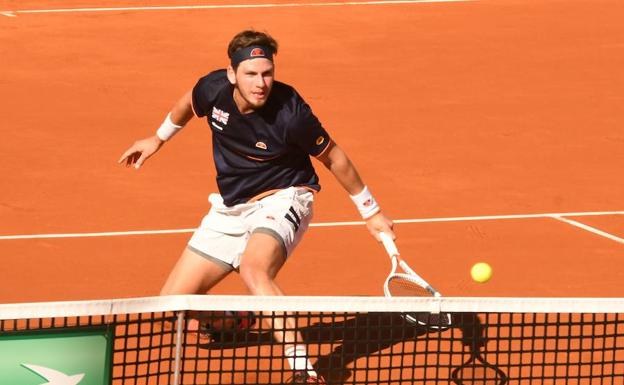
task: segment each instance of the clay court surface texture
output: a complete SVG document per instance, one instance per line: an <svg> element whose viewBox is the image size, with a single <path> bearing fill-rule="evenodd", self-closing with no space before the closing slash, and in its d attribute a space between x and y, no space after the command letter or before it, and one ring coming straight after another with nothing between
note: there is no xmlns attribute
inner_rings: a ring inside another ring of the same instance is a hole
<svg viewBox="0 0 624 385"><path fill-rule="evenodd" d="M329 2L163 1L0 1L0 97L2 101L0 209L1 303L155 296L191 234L209 208L207 196L216 189L209 130L204 120L195 119L139 171L116 164L119 157L133 141L153 134L174 102L207 72L227 65L226 44L234 34L247 27L268 31L280 41L276 79L296 86L337 143L347 151L387 215L396 221L397 244L407 262L446 296L575 297L621 297L624 278L624 183L622 177L624 154L624 2L618 0L383 1ZM279 275L278 282L289 295L380 295L390 263L383 249L368 233L347 195L319 162L315 162L323 188L316 200L314 225ZM481 260L494 267L493 279L485 285L470 281L469 268ZM247 291L235 274L213 289L215 294L243 294Z"/></svg>

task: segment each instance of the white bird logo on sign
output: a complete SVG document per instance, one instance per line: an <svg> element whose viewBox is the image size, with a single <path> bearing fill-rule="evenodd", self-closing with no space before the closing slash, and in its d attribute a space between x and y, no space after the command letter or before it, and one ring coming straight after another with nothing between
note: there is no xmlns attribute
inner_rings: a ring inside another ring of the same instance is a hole
<svg viewBox="0 0 624 385"><path fill-rule="evenodd" d="M78 374L70 376L56 370L40 366L29 364L25 364L21 364L21 365L37 374L49 382L40 385L78 385L83 378L85 374Z"/></svg>

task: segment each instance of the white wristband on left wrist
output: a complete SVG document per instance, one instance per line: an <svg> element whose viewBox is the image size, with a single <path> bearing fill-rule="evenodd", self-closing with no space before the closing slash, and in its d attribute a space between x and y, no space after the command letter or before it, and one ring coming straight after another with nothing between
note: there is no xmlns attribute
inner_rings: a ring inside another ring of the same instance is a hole
<svg viewBox="0 0 624 385"><path fill-rule="evenodd" d="M166 141L173 137L177 132L183 128L183 126L174 124L171 119L171 113L169 113L157 131L156 134L161 140Z"/></svg>

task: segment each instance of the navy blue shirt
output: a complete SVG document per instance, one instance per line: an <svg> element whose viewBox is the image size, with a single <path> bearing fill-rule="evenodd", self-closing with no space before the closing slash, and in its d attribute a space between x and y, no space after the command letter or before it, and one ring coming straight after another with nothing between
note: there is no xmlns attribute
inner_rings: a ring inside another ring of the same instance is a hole
<svg viewBox="0 0 624 385"><path fill-rule="evenodd" d="M329 136L311 110L309 106L291 86L275 81L265 105L249 114L241 114L233 99L234 86L229 83L225 70L217 70L200 79L192 90L192 104L196 116L205 117L212 131L213 155L217 173L217 185L226 205L230 206L248 201L258 195L271 190L287 188L293 186L303 186L320 191L319 179L311 163L310 156L318 156L326 149L330 142Z"/></svg>

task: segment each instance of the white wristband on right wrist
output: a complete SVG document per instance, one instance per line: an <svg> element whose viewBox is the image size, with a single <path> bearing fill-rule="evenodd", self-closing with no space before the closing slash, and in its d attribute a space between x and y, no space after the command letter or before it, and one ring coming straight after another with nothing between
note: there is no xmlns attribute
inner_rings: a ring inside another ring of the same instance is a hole
<svg viewBox="0 0 624 385"><path fill-rule="evenodd" d="M361 215L363 219L367 219L378 213L381 210L375 199L370 192L366 185L363 190L359 193L355 195L350 195L350 197L356 206Z"/></svg>
<svg viewBox="0 0 624 385"><path fill-rule="evenodd" d="M183 126L174 124L171 119L171 113L169 113L157 131L156 134L161 140L166 141L173 137L177 132L183 128Z"/></svg>

